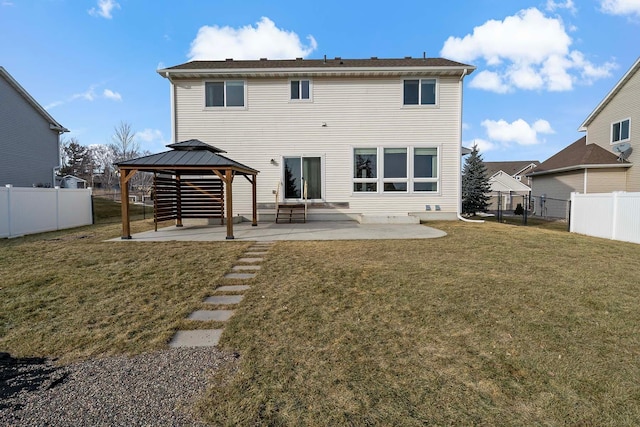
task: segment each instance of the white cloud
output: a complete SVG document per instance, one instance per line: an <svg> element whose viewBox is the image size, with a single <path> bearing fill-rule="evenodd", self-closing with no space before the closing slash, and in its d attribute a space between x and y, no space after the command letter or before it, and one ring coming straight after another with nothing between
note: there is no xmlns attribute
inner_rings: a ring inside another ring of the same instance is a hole
<svg viewBox="0 0 640 427"><path fill-rule="evenodd" d="M98 0L97 7L92 8L87 12L93 16L100 16L107 19L112 19L112 11L115 9L120 9L120 5L114 0Z"/></svg>
<svg viewBox="0 0 640 427"><path fill-rule="evenodd" d="M510 87L503 82L503 78L497 73L487 70L483 70L478 73L470 82L470 87L491 91L499 93L506 93L510 91Z"/></svg>
<svg viewBox="0 0 640 427"><path fill-rule="evenodd" d="M192 42L188 56L190 60L208 60L232 58L237 59L257 59L263 57L274 59L305 57L312 53L317 47L317 42L311 35L307 36L308 44L304 45L300 40L299 36L294 32L278 28L273 21L266 17L262 17L255 26L249 25L239 28L212 26L204 26L199 29L196 37Z"/></svg>
<svg viewBox="0 0 640 427"><path fill-rule="evenodd" d="M536 8L530 8L507 17L503 21L490 20L479 26L474 28L473 33L460 38L451 36L446 40L441 51L442 56L462 62L484 61L487 69L480 72L472 78L470 86L499 93L506 93L516 89L531 90L566 91L572 89L575 83L591 84L596 79L609 76L615 64L608 62L602 65L596 65L588 61L582 53L576 50L571 50L572 40L569 36L563 22L559 17L551 18L546 16ZM567 7L572 5L572 1L566 1L560 5ZM557 9L561 3L553 2Z"/></svg>
<svg viewBox="0 0 640 427"><path fill-rule="evenodd" d="M163 133L157 129L146 128L143 130L135 133L135 138L142 142L143 148L145 150L147 150L153 153L161 151L166 149L166 145L170 144L170 141L165 140Z"/></svg>
<svg viewBox="0 0 640 427"><path fill-rule="evenodd" d="M113 90L108 89L104 89L103 96L108 99L110 99L116 101L122 101L122 97L120 93L112 91Z"/></svg>
<svg viewBox="0 0 640 427"><path fill-rule="evenodd" d="M478 138L471 141L467 141L463 143L463 147L471 148L476 145L480 153L484 153L488 151L496 150L498 147L498 145L490 141L483 139Z"/></svg>
<svg viewBox="0 0 640 427"><path fill-rule="evenodd" d="M507 145L511 143L515 143L519 145L533 145L541 143L545 141L539 138L539 134L550 134L555 133L548 121L540 119L535 122L531 125L522 119L518 119L511 123L501 119L497 121L491 120L484 120L481 124L485 129L490 140Z"/></svg>
<svg viewBox="0 0 640 427"><path fill-rule="evenodd" d="M600 0L601 10L606 13L616 15L636 15L640 17L640 0Z"/></svg>
<svg viewBox="0 0 640 427"><path fill-rule="evenodd" d="M75 100L77 99L81 99L89 101L93 101L95 98L95 85L91 85L86 91L72 95L69 101Z"/></svg>
<svg viewBox="0 0 640 427"><path fill-rule="evenodd" d="M96 94L96 88L103 85L104 83L98 84L93 84L86 90L84 92L76 93L65 99L61 100L54 101L45 106L45 109L52 109L59 106L78 100L82 100L92 102L101 96ZM102 93L103 98L112 100L117 101L122 101L122 97L120 93L113 91L109 89L104 89Z"/></svg>
<svg viewBox="0 0 640 427"><path fill-rule="evenodd" d="M577 10L574 4L573 0L566 0L563 2L559 1L557 2L553 0L547 0L546 6L546 10L553 12L559 9L565 9L574 14L578 11Z"/></svg>
<svg viewBox="0 0 640 427"><path fill-rule="evenodd" d="M12 2L8 1L4 1L0 4L3 6L13 6L16 5Z"/></svg>

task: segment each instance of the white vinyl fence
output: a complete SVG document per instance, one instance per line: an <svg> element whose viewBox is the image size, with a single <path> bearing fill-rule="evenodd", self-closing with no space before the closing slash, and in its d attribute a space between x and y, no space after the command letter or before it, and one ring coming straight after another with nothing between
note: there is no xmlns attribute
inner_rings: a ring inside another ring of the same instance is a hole
<svg viewBox="0 0 640 427"><path fill-rule="evenodd" d="M636 243L640 243L640 193L615 192L611 193L585 194L571 193L571 207L570 230L572 232L610 239Z"/></svg>
<svg viewBox="0 0 640 427"><path fill-rule="evenodd" d="M11 237L88 225L92 223L91 189L28 188L7 186L0 188L0 238Z"/></svg>

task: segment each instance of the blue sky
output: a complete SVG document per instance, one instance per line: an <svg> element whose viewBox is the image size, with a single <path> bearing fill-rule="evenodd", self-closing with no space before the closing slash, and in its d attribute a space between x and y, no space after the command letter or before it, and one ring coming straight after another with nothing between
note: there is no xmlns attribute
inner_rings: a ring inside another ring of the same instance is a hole
<svg viewBox="0 0 640 427"><path fill-rule="evenodd" d="M309 58L336 57L350 58L422 56L445 57L477 66L477 70L465 79L463 145L478 144L485 160L544 160L583 135L576 129L640 55L640 0L559 0L523 1L519 0L379 1L338 1L306 2L241 0L195 1L86 0L0 0L0 64L71 133L84 145L109 143L114 128L121 120L131 123L142 149L159 152L170 142L169 83L154 71L159 68L198 59Z"/></svg>

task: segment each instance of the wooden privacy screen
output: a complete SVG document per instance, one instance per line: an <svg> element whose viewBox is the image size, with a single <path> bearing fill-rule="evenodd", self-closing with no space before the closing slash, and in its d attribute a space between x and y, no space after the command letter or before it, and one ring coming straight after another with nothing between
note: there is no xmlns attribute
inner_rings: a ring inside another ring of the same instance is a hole
<svg viewBox="0 0 640 427"><path fill-rule="evenodd" d="M157 232L157 222L172 220L178 220L178 226L183 218L219 218L222 225L224 217L224 186L221 180L217 178L186 178L154 175L154 220Z"/></svg>

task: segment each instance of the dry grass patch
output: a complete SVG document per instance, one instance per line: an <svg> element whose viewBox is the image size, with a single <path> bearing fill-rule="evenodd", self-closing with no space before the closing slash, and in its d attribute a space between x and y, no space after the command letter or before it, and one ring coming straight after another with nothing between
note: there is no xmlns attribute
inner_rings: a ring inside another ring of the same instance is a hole
<svg viewBox="0 0 640 427"><path fill-rule="evenodd" d="M192 311L201 307L202 300L211 293L222 276L248 245L235 242L108 242L104 240L120 236L120 224L108 224L0 241L0 351L7 351L16 356L55 356L66 362L93 356L125 353L134 354L164 347L176 329L194 324L184 318ZM132 233L153 228L151 221L132 222Z"/></svg>
<svg viewBox="0 0 640 427"><path fill-rule="evenodd" d="M242 354L237 372L217 378L219 386L211 389L199 409L214 425L611 425L637 425L640 421L640 341L637 334L640 321L640 266L628 260L640 259L640 246L540 229L490 224L446 223L431 224L450 233L445 239L384 241L280 242L272 248L250 290L226 328L222 345Z"/></svg>

